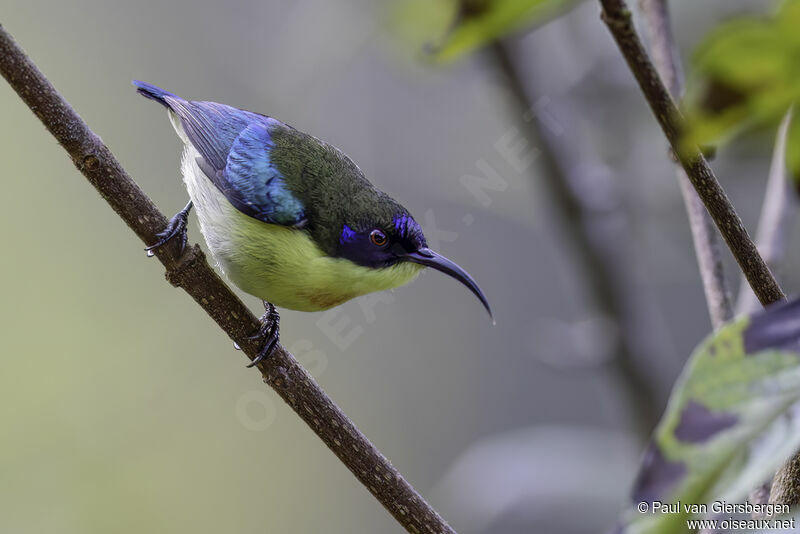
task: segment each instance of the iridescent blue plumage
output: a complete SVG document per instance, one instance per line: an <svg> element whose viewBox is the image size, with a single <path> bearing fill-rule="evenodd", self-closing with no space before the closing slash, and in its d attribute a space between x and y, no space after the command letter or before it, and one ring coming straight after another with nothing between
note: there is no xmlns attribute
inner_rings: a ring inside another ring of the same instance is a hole
<svg viewBox="0 0 800 534"><path fill-rule="evenodd" d="M333 146L270 117L213 102L189 101L150 84L134 81L139 93L168 107L173 125L185 144L182 170L191 201L170 223L152 249L185 232L186 216L193 205L210 251L231 280L243 290L280 306L307 311L325 310L360 295L400 286L412 280L425 265L462 281L489 310L486 299L471 277L454 263L429 249L421 228L403 206L373 186L350 158Z"/></svg>
<svg viewBox="0 0 800 534"><path fill-rule="evenodd" d="M421 226L407 213L401 213L393 218L395 230L400 237L410 240L424 242L425 240Z"/></svg>
<svg viewBox="0 0 800 534"><path fill-rule="evenodd" d="M234 204L239 209L263 221L296 227L303 226L306 222L303 205L288 189L283 176L271 162L270 154L274 146L267 127L262 121L255 121L242 131L233 144L228 155L227 163L222 175L225 185L230 188L230 194L226 195Z"/></svg>
<svg viewBox="0 0 800 534"><path fill-rule="evenodd" d="M302 227L306 221L304 206L291 192L279 170L272 164L270 154L274 146L269 130L274 127L287 127L273 118L217 103L188 101L150 84L134 81L140 93L159 102L177 115L185 133L202 157L197 159L200 168L235 207L246 214L262 221L289 226Z"/></svg>
<svg viewBox="0 0 800 534"><path fill-rule="evenodd" d="M339 245L345 245L346 243L350 243L356 240L357 234L348 224L344 224L339 240Z"/></svg>

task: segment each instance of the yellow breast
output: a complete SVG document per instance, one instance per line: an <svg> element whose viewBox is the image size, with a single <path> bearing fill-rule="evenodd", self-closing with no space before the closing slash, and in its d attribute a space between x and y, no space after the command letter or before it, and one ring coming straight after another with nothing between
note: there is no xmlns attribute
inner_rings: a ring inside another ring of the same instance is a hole
<svg viewBox="0 0 800 534"><path fill-rule="evenodd" d="M304 311L317 311L329 309L355 297L404 285L414 279L423 267L415 264L402 263L389 267L377 269L360 266L344 259L330 257L324 254L305 231L262 222L244 215L236 210L238 221L234 235L234 246L225 254L220 256L220 263L232 281L244 291L281 307Z"/></svg>
<svg viewBox="0 0 800 534"><path fill-rule="evenodd" d="M189 145L184 153L182 169L188 192L193 201L203 235L212 254L229 279L244 291L280 307L303 311L319 311L328 309L358 296L401 286L413 280L423 267L417 264L402 262L390 267L375 269L358 265L344 259L327 256L313 241L306 231L263 222L243 214L230 204L199 168L196 162L197 152Z"/></svg>

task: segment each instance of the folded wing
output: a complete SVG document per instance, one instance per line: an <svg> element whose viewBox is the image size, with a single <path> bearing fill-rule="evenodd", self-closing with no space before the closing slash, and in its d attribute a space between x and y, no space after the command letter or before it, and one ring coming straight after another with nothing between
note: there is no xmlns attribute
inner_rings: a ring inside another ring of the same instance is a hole
<svg viewBox="0 0 800 534"><path fill-rule="evenodd" d="M269 223L298 227L304 226L306 222L305 211L302 203L288 188L284 177L272 161L271 152L275 147L270 132L271 128L286 127L279 120L229 106L212 102L188 101L155 86L141 82L134 82L141 94L164 105L177 115L187 137L201 156L197 159L200 168L231 203L236 208L247 215Z"/></svg>

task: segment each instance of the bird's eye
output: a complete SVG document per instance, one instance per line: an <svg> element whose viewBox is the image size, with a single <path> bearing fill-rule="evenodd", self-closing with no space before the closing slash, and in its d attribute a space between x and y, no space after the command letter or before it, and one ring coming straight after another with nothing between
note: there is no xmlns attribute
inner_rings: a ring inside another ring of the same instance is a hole
<svg viewBox="0 0 800 534"><path fill-rule="evenodd" d="M374 229L370 234L370 240L372 244L378 247L384 247L388 243L388 239L386 235L379 229Z"/></svg>

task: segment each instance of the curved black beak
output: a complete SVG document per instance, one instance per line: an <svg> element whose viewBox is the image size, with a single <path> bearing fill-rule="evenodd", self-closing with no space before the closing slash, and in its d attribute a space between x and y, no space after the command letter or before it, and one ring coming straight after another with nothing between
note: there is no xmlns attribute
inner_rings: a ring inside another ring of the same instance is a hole
<svg viewBox="0 0 800 534"><path fill-rule="evenodd" d="M475 281L468 273L455 263L443 256L426 247L413 252L408 253L401 256L402 260L408 261L430 267L456 279L469 288L471 292L477 296L487 311L494 322L492 311L484 294Z"/></svg>

